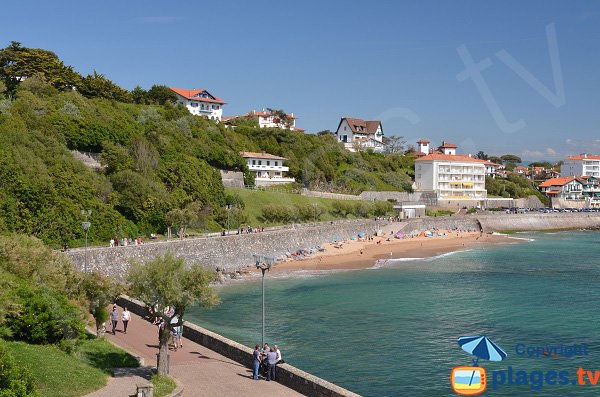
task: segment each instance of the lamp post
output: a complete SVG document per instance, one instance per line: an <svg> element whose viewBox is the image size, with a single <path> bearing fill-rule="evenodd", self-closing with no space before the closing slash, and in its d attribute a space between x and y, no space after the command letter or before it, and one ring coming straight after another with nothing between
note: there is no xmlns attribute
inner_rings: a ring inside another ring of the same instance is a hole
<svg viewBox="0 0 600 397"><path fill-rule="evenodd" d="M84 257L85 255L84 264L84 273L87 273L88 257L88 234L91 224L88 220L88 218L91 214L93 210L81 210L81 215L84 216L85 220L86 221L82 222L82 226L85 232L85 252Z"/></svg>
<svg viewBox="0 0 600 397"><path fill-rule="evenodd" d="M262 326L261 347L265 346L264 345L265 333L265 292L264 288L265 272L270 270L274 262L274 257L267 257L262 255L254 254L253 256L255 261L256 267L262 271Z"/></svg>
<svg viewBox="0 0 600 397"><path fill-rule="evenodd" d="M313 210L314 214L314 222L316 225L317 219L317 205L318 207L317 203L312 203Z"/></svg>
<svg viewBox="0 0 600 397"><path fill-rule="evenodd" d="M230 231L230 214L232 207L231 203L226 205L227 215L227 235L229 235Z"/></svg>

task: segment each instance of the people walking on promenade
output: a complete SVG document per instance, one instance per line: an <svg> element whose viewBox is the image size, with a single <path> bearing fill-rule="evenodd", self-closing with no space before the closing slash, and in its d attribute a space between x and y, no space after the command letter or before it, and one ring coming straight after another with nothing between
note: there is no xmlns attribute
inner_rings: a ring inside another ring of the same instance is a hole
<svg viewBox="0 0 600 397"><path fill-rule="evenodd" d="M127 334L127 332L128 322L129 322L131 317L131 313L128 311L127 307L124 307L121 317L123 324L124 329L124 333Z"/></svg>
<svg viewBox="0 0 600 397"><path fill-rule="evenodd" d="M267 371L267 381L274 380L276 379L276 374L277 354L274 348L271 348L271 350L267 355L267 360L268 364Z"/></svg>
<svg viewBox="0 0 600 397"><path fill-rule="evenodd" d="M259 378L259 369L261 362L261 357L260 346L257 344L255 347L253 354L253 358L252 367L253 371L252 373L253 379L258 380Z"/></svg>
<svg viewBox="0 0 600 397"><path fill-rule="evenodd" d="M111 314L110 314L112 326L112 334L115 335L117 323L119 318L116 305L113 305L113 308Z"/></svg>

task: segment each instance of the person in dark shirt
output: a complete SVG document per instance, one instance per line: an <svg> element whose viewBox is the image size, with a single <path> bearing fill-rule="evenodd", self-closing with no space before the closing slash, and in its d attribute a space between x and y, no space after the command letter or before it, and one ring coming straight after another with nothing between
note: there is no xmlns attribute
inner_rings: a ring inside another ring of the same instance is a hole
<svg viewBox="0 0 600 397"><path fill-rule="evenodd" d="M253 374L253 379L258 380L259 378L259 367L261 362L260 358L261 354L258 343L255 347L253 354L253 360L252 364Z"/></svg>

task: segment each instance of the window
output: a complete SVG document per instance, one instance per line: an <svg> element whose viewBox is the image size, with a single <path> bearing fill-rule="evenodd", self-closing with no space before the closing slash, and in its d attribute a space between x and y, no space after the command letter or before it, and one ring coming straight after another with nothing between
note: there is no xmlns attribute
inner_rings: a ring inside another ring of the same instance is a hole
<svg viewBox="0 0 600 397"><path fill-rule="evenodd" d="M342 142L348 142L348 138L347 135L343 135L342 138Z"/></svg>
<svg viewBox="0 0 600 397"><path fill-rule="evenodd" d="M270 166L270 161L267 161L266 164L268 166Z"/></svg>
<svg viewBox="0 0 600 397"><path fill-rule="evenodd" d="M274 163L275 166L278 166L278 162L276 160Z"/></svg>
<svg viewBox="0 0 600 397"><path fill-rule="evenodd" d="M256 160L252 160L252 165L256 165Z"/></svg>
<svg viewBox="0 0 600 397"><path fill-rule="evenodd" d="M344 127L344 131L347 131L347 127L345 125Z"/></svg>
<svg viewBox="0 0 600 397"><path fill-rule="evenodd" d="M258 165L262 165L262 161L260 159L258 162Z"/></svg>

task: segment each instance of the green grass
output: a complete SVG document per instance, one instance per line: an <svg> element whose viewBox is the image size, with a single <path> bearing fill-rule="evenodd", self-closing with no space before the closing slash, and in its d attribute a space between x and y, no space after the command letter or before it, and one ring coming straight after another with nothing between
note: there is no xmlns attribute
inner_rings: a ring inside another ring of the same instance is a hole
<svg viewBox="0 0 600 397"><path fill-rule="evenodd" d="M154 375L152 378L152 382L154 387L154 391L153 395L156 397L163 397L169 395L176 387L176 383L172 378L168 376L158 375Z"/></svg>
<svg viewBox="0 0 600 397"><path fill-rule="evenodd" d="M326 212L321 215L319 221L328 221L336 219L346 219L333 216L330 212L333 208L333 202L338 200L305 196L297 194L275 192L243 189L227 188L226 193L231 194L235 194L241 197L245 205L245 211L248 217L248 224L255 226L265 224L261 219L262 209L265 205L274 204L292 205L307 204L311 204L315 203L322 207Z"/></svg>
<svg viewBox="0 0 600 397"><path fill-rule="evenodd" d="M132 356L103 340L90 339L82 342L79 351L73 355L68 355L52 345L33 345L22 342L5 342L6 347L19 363L29 368L35 380L35 385L41 396L48 397L74 397L81 396L106 386L109 369L115 367L137 367L138 363Z"/></svg>

